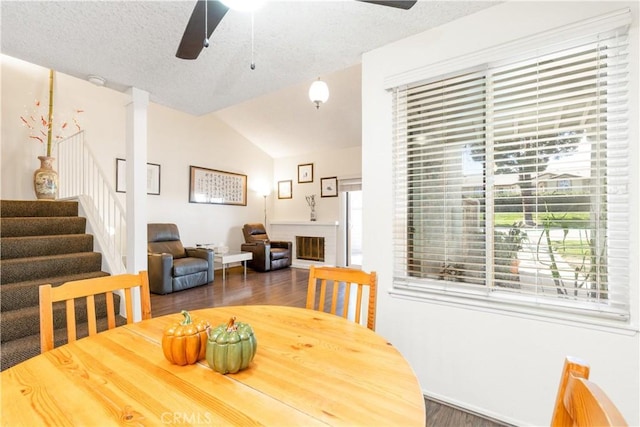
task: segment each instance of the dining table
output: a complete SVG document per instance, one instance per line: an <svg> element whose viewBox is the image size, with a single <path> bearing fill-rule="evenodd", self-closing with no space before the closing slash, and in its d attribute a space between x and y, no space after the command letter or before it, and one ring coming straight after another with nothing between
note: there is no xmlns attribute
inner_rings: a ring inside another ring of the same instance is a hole
<svg viewBox="0 0 640 427"><path fill-rule="evenodd" d="M206 320L214 327L228 322L232 317L251 326L257 341L257 352L248 367L235 373L222 374L210 368L205 358L194 364L181 366L171 363L162 352L162 339L165 329L183 320L180 312L121 326L50 350L1 372L1 404L0 423L7 426L74 425L96 426L119 425L269 425L284 426L351 425L374 426L381 425L424 426L426 421L424 397L414 371L399 351L382 336L365 327L336 315L303 308L266 305L248 305L200 309L190 312L192 318Z"/></svg>

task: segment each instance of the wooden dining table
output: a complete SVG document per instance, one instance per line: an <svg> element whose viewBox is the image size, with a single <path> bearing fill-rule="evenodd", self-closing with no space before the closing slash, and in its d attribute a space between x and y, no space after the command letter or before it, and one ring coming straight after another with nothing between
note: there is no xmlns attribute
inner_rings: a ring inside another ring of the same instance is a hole
<svg viewBox="0 0 640 427"><path fill-rule="evenodd" d="M1 424L9 426L70 425L261 425L295 426L330 425L402 426L425 425L425 404L419 383L411 367L397 349L383 337L364 327L335 315L301 308L266 306L234 306L204 309L191 312L192 317L207 320L214 326L227 322L232 316L252 326L257 340L257 352L249 367L234 374L221 374L211 369L204 359L193 365L180 366L171 364L164 356L160 345L165 327L184 319L177 313L115 328L49 351L1 372Z"/></svg>

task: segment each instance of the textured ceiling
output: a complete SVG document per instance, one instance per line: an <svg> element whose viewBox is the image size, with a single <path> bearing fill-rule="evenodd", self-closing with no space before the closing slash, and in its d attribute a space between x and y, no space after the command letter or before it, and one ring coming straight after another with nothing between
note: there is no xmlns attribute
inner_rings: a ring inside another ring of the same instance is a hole
<svg viewBox="0 0 640 427"><path fill-rule="evenodd" d="M327 144L335 148L360 145L360 56L365 52L496 4L490 1L420 1L409 11L352 1L270 1L255 14L254 50L256 70L249 69L252 57L250 15L229 11L211 37L211 46L192 61L177 59L175 53L196 1L3 1L1 5L1 52L5 54L84 79L93 73L107 79L107 87L120 91L132 86L149 92L153 102L196 115L215 112L239 132L274 157L291 156ZM306 99L308 85L319 76L329 83L332 97L319 111Z"/></svg>

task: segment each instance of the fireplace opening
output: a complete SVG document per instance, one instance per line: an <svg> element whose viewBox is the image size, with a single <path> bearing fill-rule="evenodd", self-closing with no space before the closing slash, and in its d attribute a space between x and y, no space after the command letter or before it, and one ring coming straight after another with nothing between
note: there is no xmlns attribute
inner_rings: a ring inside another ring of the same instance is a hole
<svg viewBox="0 0 640 427"><path fill-rule="evenodd" d="M325 237L296 236L296 257L299 259L314 261L324 262L325 252Z"/></svg>

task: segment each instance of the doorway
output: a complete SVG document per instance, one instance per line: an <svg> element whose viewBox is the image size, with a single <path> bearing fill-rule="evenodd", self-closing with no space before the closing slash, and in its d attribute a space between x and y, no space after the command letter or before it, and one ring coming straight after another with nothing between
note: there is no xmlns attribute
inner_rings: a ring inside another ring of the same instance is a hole
<svg viewBox="0 0 640 427"><path fill-rule="evenodd" d="M361 178L343 178L338 180L338 186L340 201L340 210L337 248L338 246L338 265L357 269L361 268L363 263L362 234L363 225L362 204L362 189Z"/></svg>
<svg viewBox="0 0 640 427"><path fill-rule="evenodd" d="M346 252L347 257L346 262L347 266L352 267L361 268L362 264L362 191L358 190L356 191L350 191L346 192Z"/></svg>

